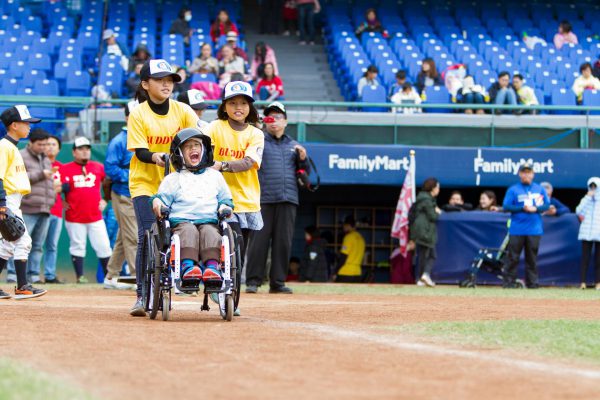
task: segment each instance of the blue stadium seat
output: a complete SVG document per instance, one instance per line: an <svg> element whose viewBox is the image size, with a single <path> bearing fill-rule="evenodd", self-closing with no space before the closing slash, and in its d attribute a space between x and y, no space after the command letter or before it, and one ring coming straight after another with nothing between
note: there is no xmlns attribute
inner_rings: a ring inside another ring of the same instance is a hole
<svg viewBox="0 0 600 400"><path fill-rule="evenodd" d="M9 62L11 72L12 72L14 78L22 79L23 73L25 69L26 62L21 60L14 60Z"/></svg>
<svg viewBox="0 0 600 400"><path fill-rule="evenodd" d="M42 70L47 72L52 70L52 60L48 54L40 53L29 54L28 63L28 67L32 69Z"/></svg>
<svg viewBox="0 0 600 400"><path fill-rule="evenodd" d="M594 90L585 90L583 94L582 105L587 106L593 106L600 107L600 91ZM600 114L600 111L590 111L589 114L593 114L596 115Z"/></svg>
<svg viewBox="0 0 600 400"><path fill-rule="evenodd" d="M424 103L429 104L450 104L450 95L447 89L443 86L429 86L424 89L425 97ZM453 111L450 109L424 109L424 112L433 113L449 113Z"/></svg>
<svg viewBox="0 0 600 400"><path fill-rule="evenodd" d="M12 79L3 80L1 83L1 93L5 95L14 95L18 92L17 91L20 86L20 84L19 80L15 78L10 78Z"/></svg>
<svg viewBox="0 0 600 400"><path fill-rule="evenodd" d="M66 87L65 94L68 96L73 96L86 97L90 95L91 80L90 75L86 72L79 71L75 71L69 74L66 79Z"/></svg>
<svg viewBox="0 0 600 400"><path fill-rule="evenodd" d="M54 67L54 78L59 84L60 91L64 91L66 86L66 80L68 76L73 75L77 71L81 70L81 66L76 64L75 62L69 61L59 61Z"/></svg>
<svg viewBox="0 0 600 400"><path fill-rule="evenodd" d="M38 39L33 41L30 48L32 53L41 53L50 55L51 57L55 55L56 51L51 42L49 42L47 38L40 38Z"/></svg>
<svg viewBox="0 0 600 400"><path fill-rule="evenodd" d="M60 94L59 87L57 81L53 80L46 79L36 80L33 87L35 92L35 94L45 96L57 96Z"/></svg>
<svg viewBox="0 0 600 400"><path fill-rule="evenodd" d="M43 80L48 78L47 77L46 72L41 70L26 69L23 73L22 78L22 82L23 86L28 87L34 87L34 83L39 80Z"/></svg>
<svg viewBox="0 0 600 400"><path fill-rule="evenodd" d="M386 90L382 85L374 86L364 86L362 96L360 101L368 103L384 103L387 101ZM385 112L389 110L383 107L366 107L361 110L367 112Z"/></svg>
<svg viewBox="0 0 600 400"><path fill-rule="evenodd" d="M217 83L217 79L215 75L211 73L205 73L199 74L201 73L194 73L196 74L192 74L192 78L191 82L193 83L198 82L212 82Z"/></svg>
<svg viewBox="0 0 600 400"><path fill-rule="evenodd" d="M564 88L560 89L557 88L552 91L551 99L552 105L573 106L577 106L576 98L575 94L569 89ZM563 115L568 114L574 114L577 113L573 111L569 111L563 110L565 111L554 110L553 114Z"/></svg>
<svg viewBox="0 0 600 400"><path fill-rule="evenodd" d="M118 97L121 97L123 90L123 70L119 68L118 69L102 71L101 75L98 81L98 85L103 85L109 93L114 94Z"/></svg>

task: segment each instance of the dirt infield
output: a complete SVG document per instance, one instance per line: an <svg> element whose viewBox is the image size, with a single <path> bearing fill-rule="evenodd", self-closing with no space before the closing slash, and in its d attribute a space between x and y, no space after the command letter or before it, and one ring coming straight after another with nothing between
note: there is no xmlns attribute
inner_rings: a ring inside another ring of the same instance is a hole
<svg viewBox="0 0 600 400"><path fill-rule="evenodd" d="M447 344L435 339L412 337L388 328L414 322L555 318L600 320L600 307L593 301L370 295L243 295L242 316L229 323L222 321L215 306L209 313L199 313L201 298L176 298L170 322L130 317L127 312L133 301L132 293L90 289L52 289L48 295L31 301L2 301L2 325L7 331L0 354L48 372L83 388L99 398L116 399L166 399L174 396L190 398L268 399L455 398L467 399L546 398L597 398L600 367L547 359L496 348L470 348Z"/></svg>

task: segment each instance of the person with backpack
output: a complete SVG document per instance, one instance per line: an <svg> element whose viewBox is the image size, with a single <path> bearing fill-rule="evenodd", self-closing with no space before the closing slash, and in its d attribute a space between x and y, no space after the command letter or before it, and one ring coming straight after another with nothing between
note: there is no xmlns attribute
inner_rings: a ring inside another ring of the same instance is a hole
<svg viewBox="0 0 600 400"><path fill-rule="evenodd" d="M423 184L422 189L417 196L415 203L411 206L408 217L409 221L410 240L415 243L416 247L417 260L417 275L419 278L417 285L422 286L434 287L436 285L431 278L431 273L436 257L437 229L436 222L441 212L436 203L436 199L440 191L440 186L439 181L435 178L427 178Z"/></svg>

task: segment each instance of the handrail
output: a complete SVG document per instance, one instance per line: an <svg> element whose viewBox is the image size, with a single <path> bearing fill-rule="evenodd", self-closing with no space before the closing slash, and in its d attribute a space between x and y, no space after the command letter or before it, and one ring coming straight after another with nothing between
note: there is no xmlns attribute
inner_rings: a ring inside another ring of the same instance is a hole
<svg viewBox="0 0 600 400"><path fill-rule="evenodd" d="M600 106L586 106L580 105L574 106L552 105L507 105L485 104L460 104L456 103L442 104L433 104L429 103L413 104L375 103L353 102L315 101L291 101L285 101L285 106L292 107L333 108L409 108L434 109L450 109L454 110L475 109L507 111L521 110L528 111L534 110L539 111L575 111L579 114L590 112L600 112ZM0 105L5 106L15 104L25 104L32 106L52 107L73 106L84 108L94 105L94 97L35 96L25 95L0 95ZM112 99L110 100L102 100L99 104L113 104L120 105L127 104L131 99ZM220 104L220 100L207 100L206 104L215 105ZM270 102L256 101L255 106L266 106Z"/></svg>

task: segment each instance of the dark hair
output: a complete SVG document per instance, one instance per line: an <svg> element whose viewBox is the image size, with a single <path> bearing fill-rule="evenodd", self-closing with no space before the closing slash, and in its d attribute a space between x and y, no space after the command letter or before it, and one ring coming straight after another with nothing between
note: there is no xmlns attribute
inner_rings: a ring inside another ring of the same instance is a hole
<svg viewBox="0 0 600 400"><path fill-rule="evenodd" d="M566 20L564 20L560 22L559 27L562 29L563 33L568 33L572 31L572 26L570 22Z"/></svg>
<svg viewBox="0 0 600 400"><path fill-rule="evenodd" d="M377 19L378 15L377 17L377 12L375 8L368 8L365 12L365 16L366 20L368 18L368 14L372 12L375 14L375 19Z"/></svg>
<svg viewBox="0 0 600 400"><path fill-rule="evenodd" d="M54 135L50 135L49 134L48 139L52 139L56 140L58 144L59 150L62 148L62 143L61 139L58 136Z"/></svg>
<svg viewBox="0 0 600 400"><path fill-rule="evenodd" d="M439 184L439 182L436 178L432 177L430 177L425 180L422 186L422 190L426 192L432 192L435 187Z"/></svg>
<svg viewBox="0 0 600 400"><path fill-rule="evenodd" d="M296 263L300 264L300 258L293 256L291 258L290 256L289 263Z"/></svg>
<svg viewBox="0 0 600 400"><path fill-rule="evenodd" d="M261 76L262 74L261 78L264 79L266 78L266 67L267 65L271 65L273 69L273 77L276 77L274 64L269 62L270 63L264 63L264 67Z"/></svg>
<svg viewBox="0 0 600 400"><path fill-rule="evenodd" d="M345 225L351 225L349 226L354 227L356 226L356 222L353 216L352 215L348 215L344 218L343 223Z"/></svg>
<svg viewBox="0 0 600 400"><path fill-rule="evenodd" d="M249 105L249 113L245 121L246 123L255 124L260 120L259 114L257 110L254 105L255 104L248 99ZM229 117L225 109L226 102L232 98L222 101L222 102L217 111L217 115L218 119L223 120L228 120Z"/></svg>
<svg viewBox="0 0 600 400"><path fill-rule="evenodd" d="M429 71L425 72L425 73L429 78L434 79L438 77L438 73L435 62L432 58L426 58L422 61L422 65L426 65L425 64L429 65Z"/></svg>
<svg viewBox="0 0 600 400"><path fill-rule="evenodd" d="M257 61L259 65L264 63L266 58L267 48L266 44L261 41L256 44L255 49L255 55L254 59Z"/></svg>
<svg viewBox="0 0 600 400"><path fill-rule="evenodd" d="M368 73L377 73L379 72L377 67L373 65L370 65L367 69L363 76L366 77Z"/></svg>
<svg viewBox="0 0 600 400"><path fill-rule="evenodd" d="M455 190L451 192L450 197L450 199L453 195L457 194L461 196L462 199L462 194L459 190Z"/></svg>
<svg viewBox="0 0 600 400"><path fill-rule="evenodd" d="M588 69L592 70L592 65L588 62L584 62L586 63L581 64L580 69L580 73L582 73L585 69L590 68Z"/></svg>
<svg viewBox="0 0 600 400"><path fill-rule="evenodd" d="M395 75L396 79L406 79L406 71L404 70L398 70Z"/></svg>
<svg viewBox="0 0 600 400"><path fill-rule="evenodd" d="M498 75L498 79L502 78L504 76L508 76L510 79L510 76L509 72L505 71L501 71Z"/></svg>
<svg viewBox="0 0 600 400"><path fill-rule="evenodd" d="M491 206L496 206L497 204L497 198L495 194L492 190L486 190L481 193L482 195L485 194L491 201Z"/></svg>
<svg viewBox="0 0 600 400"><path fill-rule="evenodd" d="M185 15L186 12L191 11L190 9L186 7L182 7L179 12L178 14L178 18L180 19L184 19Z"/></svg>
<svg viewBox="0 0 600 400"><path fill-rule="evenodd" d="M46 130L42 128L36 128L32 129L30 134L29 137L30 142L33 143L39 141L48 139L50 135L50 133Z"/></svg>
<svg viewBox="0 0 600 400"><path fill-rule="evenodd" d="M522 80L524 80L523 76L520 74L518 73L513 75L513 79L516 78Z"/></svg>
<svg viewBox="0 0 600 400"><path fill-rule="evenodd" d="M402 89L403 91L406 90L412 89L412 86L410 82L406 82L402 85Z"/></svg>
<svg viewBox="0 0 600 400"><path fill-rule="evenodd" d="M304 228L304 232L312 236L313 238L314 239L319 237L319 231L316 226L312 225L311 225Z"/></svg>
<svg viewBox="0 0 600 400"><path fill-rule="evenodd" d="M142 85L142 81L140 81L137 88L134 96L134 100L137 100L140 104L147 100L149 97L149 95L146 89L144 89Z"/></svg>
<svg viewBox="0 0 600 400"><path fill-rule="evenodd" d="M218 16L219 14L224 13L227 15L227 20L224 24L224 30L225 34L229 32L230 31L233 24L232 24L228 11L224 9L220 9L212 25L210 30L211 34L215 37L218 37L220 34L220 22Z"/></svg>

